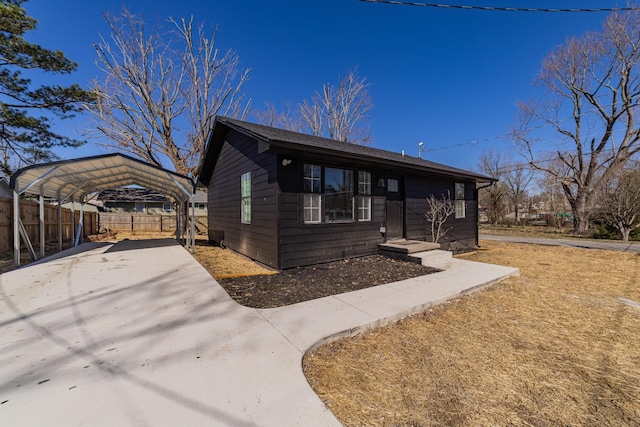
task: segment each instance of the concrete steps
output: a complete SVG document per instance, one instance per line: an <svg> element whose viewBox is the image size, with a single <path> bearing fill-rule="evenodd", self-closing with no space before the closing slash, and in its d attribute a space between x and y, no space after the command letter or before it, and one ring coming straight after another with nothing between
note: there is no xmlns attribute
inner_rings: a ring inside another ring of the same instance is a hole
<svg viewBox="0 0 640 427"><path fill-rule="evenodd" d="M450 268L453 260L452 256L452 252L443 250L436 249L438 250L433 250L415 253L410 256L421 259L420 263L425 266L436 268L442 270L446 270Z"/></svg>

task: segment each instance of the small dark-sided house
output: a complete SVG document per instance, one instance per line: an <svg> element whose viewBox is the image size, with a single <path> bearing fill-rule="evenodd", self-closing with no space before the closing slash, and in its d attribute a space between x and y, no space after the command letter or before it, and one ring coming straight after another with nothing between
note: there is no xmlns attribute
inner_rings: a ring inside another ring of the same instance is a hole
<svg viewBox="0 0 640 427"><path fill-rule="evenodd" d="M208 202L209 240L226 246L264 264L281 269L374 254L378 252L378 244L394 239L431 240L430 229L424 215L427 209L427 197L432 194L440 197L449 195L455 201L456 211L445 224L451 228L440 243L445 249L458 250L475 247L478 239L478 217L477 184L494 181L489 177L398 153L347 143L222 117L218 117L210 134L206 154L199 178L200 183L208 187Z"/></svg>

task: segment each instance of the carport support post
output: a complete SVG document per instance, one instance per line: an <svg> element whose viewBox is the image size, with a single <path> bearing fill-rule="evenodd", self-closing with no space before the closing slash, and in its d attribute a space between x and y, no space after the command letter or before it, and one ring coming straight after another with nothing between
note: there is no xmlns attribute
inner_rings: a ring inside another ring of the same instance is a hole
<svg viewBox="0 0 640 427"><path fill-rule="evenodd" d="M83 210L84 206L84 203L81 203L80 208L80 215L76 236L75 235L74 247L77 247L79 243L83 243L83 242L82 238L84 233L83 227L84 217L83 219L84 214Z"/></svg>
<svg viewBox="0 0 640 427"><path fill-rule="evenodd" d="M19 199L18 193L15 189L13 192L13 216L14 228L13 232L14 254L14 264L15 268L20 267L20 239L19 222L20 218Z"/></svg>
<svg viewBox="0 0 640 427"><path fill-rule="evenodd" d="M194 198L194 194L192 194L191 197L191 208L192 206L191 215L191 236L192 242L191 249L192 253L195 253L195 211Z"/></svg>
<svg viewBox="0 0 640 427"><path fill-rule="evenodd" d="M179 243L180 239L180 205L177 201L176 203L176 239Z"/></svg>
<svg viewBox="0 0 640 427"><path fill-rule="evenodd" d="M58 237L59 251L62 251L63 247L63 241L62 243L63 238L62 221L62 201L60 198L60 194L58 191L58 204L57 208L58 230Z"/></svg>
<svg viewBox="0 0 640 427"><path fill-rule="evenodd" d="M75 242L75 204L72 197L71 202L71 242Z"/></svg>
<svg viewBox="0 0 640 427"><path fill-rule="evenodd" d="M40 247L40 253L41 259L45 257L45 216L44 201L43 188L41 185L40 189L39 200L39 227L40 233L39 237Z"/></svg>

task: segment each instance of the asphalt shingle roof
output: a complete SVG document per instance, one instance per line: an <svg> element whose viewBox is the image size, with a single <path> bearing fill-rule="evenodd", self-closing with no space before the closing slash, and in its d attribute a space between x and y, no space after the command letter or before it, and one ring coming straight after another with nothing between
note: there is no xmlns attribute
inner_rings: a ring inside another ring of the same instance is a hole
<svg viewBox="0 0 640 427"><path fill-rule="evenodd" d="M323 152L349 158L355 158L381 164L387 164L395 166L424 172L437 173L483 182L495 181L495 179L488 176L415 157L362 145L346 143L321 137L223 117L217 117L212 138L216 136L215 128L222 125L268 143L274 147L294 149L304 151ZM207 165L206 158L201 175L207 175L212 173L214 165ZM205 183L209 178L205 176ZM211 147L212 140L208 143Z"/></svg>

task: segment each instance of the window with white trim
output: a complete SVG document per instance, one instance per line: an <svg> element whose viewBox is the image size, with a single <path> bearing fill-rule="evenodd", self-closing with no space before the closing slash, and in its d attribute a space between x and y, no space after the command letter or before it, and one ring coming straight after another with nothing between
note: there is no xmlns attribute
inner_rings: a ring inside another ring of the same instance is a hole
<svg viewBox="0 0 640 427"><path fill-rule="evenodd" d="M241 222L247 224L251 224L251 172L245 172L241 177Z"/></svg>
<svg viewBox="0 0 640 427"><path fill-rule="evenodd" d="M321 217L321 167L317 165L304 164L304 188L303 190L304 194L303 199L304 221L306 223L321 223Z"/></svg>
<svg viewBox="0 0 640 427"><path fill-rule="evenodd" d="M304 223L371 221L372 189L372 178L370 172L360 171L329 167L324 167L317 165L303 164L303 219Z"/></svg>
<svg viewBox="0 0 640 427"><path fill-rule="evenodd" d="M455 183L455 218L458 219L465 218L466 216L465 188L465 183Z"/></svg>
<svg viewBox="0 0 640 427"><path fill-rule="evenodd" d="M171 212L172 210L172 204L170 203L163 203L163 211L166 212Z"/></svg>
<svg viewBox="0 0 640 427"><path fill-rule="evenodd" d="M371 172L358 171L358 186L357 209L357 221L371 221Z"/></svg>

